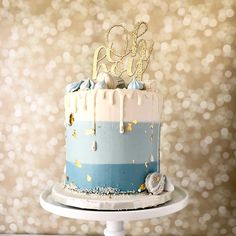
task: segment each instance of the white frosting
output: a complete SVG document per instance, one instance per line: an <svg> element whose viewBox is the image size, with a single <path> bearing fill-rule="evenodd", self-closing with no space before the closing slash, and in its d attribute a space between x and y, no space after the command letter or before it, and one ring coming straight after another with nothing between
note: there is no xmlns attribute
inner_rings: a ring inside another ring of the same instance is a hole
<svg viewBox="0 0 236 236"><path fill-rule="evenodd" d="M69 93L65 95L65 112L67 118L72 113L77 121L93 121L94 123L97 121L116 121L122 124L123 122L136 120L139 122L160 122L160 118L162 107L162 97L158 94L154 92L146 91L135 90L117 89L100 89L96 90L88 90L90 91L80 90L73 93Z"/></svg>

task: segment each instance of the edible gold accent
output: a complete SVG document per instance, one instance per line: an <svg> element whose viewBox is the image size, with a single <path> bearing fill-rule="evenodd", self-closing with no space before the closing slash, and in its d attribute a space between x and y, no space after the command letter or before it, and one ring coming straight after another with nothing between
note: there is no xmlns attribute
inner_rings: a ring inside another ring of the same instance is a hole
<svg viewBox="0 0 236 236"><path fill-rule="evenodd" d="M75 163L76 167L81 168L82 168L81 162L78 160L76 160Z"/></svg>
<svg viewBox="0 0 236 236"><path fill-rule="evenodd" d="M95 133L95 129L93 128L89 129L88 128L85 132L86 135L94 135Z"/></svg>
<svg viewBox="0 0 236 236"><path fill-rule="evenodd" d="M133 124L137 124L139 122L137 120L133 120L132 122Z"/></svg>
<svg viewBox="0 0 236 236"><path fill-rule="evenodd" d="M72 135L73 138L76 139L77 135L76 129L74 129Z"/></svg>
<svg viewBox="0 0 236 236"><path fill-rule="evenodd" d="M147 188L146 187L144 183L140 185L139 188L142 192L143 191Z"/></svg>
<svg viewBox="0 0 236 236"><path fill-rule="evenodd" d="M132 125L133 127L133 124L132 123L128 123L126 127L126 131L129 132L131 132L133 129Z"/></svg>
<svg viewBox="0 0 236 236"><path fill-rule="evenodd" d="M92 181L92 177L89 175L87 175L87 181L90 182Z"/></svg>
<svg viewBox="0 0 236 236"><path fill-rule="evenodd" d="M69 125L72 126L74 122L75 119L74 118L73 114L71 113L69 117Z"/></svg>

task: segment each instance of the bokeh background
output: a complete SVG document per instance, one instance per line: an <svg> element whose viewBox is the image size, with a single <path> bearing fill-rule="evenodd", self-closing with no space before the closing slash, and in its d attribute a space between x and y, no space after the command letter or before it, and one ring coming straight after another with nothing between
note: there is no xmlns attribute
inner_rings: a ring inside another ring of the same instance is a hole
<svg viewBox="0 0 236 236"><path fill-rule="evenodd" d="M148 21L149 31L146 35L155 41L154 51L145 78L156 78L165 100L164 104L161 149L161 170L170 176L175 184L183 187L189 191L190 202L187 208L180 212L167 217L126 223L125 228L130 235L236 235L236 121L235 117L236 103L236 72L235 42L236 32L236 0L192 0L188 1L172 0L127 1L33 0L2 0L0 6L0 233L96 234L102 234L105 223L70 220L48 213L39 206L39 194L53 183L61 181L65 162L64 119L63 97L65 85L91 75L93 53L96 47L104 42L104 36L109 27L124 22L129 29L138 21Z"/></svg>

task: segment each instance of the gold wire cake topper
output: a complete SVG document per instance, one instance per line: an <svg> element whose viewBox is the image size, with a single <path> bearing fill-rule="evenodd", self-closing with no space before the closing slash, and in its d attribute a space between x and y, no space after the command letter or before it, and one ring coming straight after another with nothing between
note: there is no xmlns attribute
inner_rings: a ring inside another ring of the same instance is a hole
<svg viewBox="0 0 236 236"><path fill-rule="evenodd" d="M93 66L92 79L96 79L97 75L101 72L105 72L117 77L126 76L130 77L134 77L139 80L142 80L143 75L149 63L152 50L154 45L153 41L149 41L142 38L141 37L145 34L148 29L147 23L143 22L138 22L134 27L133 31L129 32L123 25L115 25L110 28L106 35L106 43L95 50L93 60ZM118 52L118 48L114 48L114 43L111 39L112 34L115 29L120 29L124 31L123 38L120 43L124 44L122 52Z"/></svg>

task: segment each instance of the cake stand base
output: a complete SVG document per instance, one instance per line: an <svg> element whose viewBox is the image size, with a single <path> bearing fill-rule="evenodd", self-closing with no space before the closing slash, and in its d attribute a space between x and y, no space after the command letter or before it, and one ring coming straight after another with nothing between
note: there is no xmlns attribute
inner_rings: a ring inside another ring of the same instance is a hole
<svg viewBox="0 0 236 236"><path fill-rule="evenodd" d="M165 216L174 213L182 209L187 206L188 200L188 196L187 192L183 189L176 186L174 191L172 194L172 200L162 205L155 207L145 209L133 210L116 210L112 211L98 210L91 210L67 206L56 202L52 198L52 187L41 193L40 198L40 203L43 208L48 211L54 214L61 216L75 219L99 221L106 221L106 228L104 231L105 236L125 236L124 226L124 222L127 221L140 220L152 218Z"/></svg>
<svg viewBox="0 0 236 236"><path fill-rule="evenodd" d="M82 193L75 191L69 189L60 183L56 183L52 188L52 196L53 200L64 205L76 207L78 208L98 210L126 210L141 209L156 206L167 202L171 200L172 192L165 192L165 191L158 195L155 195L144 192L136 194L116 194L108 195L90 194Z"/></svg>

